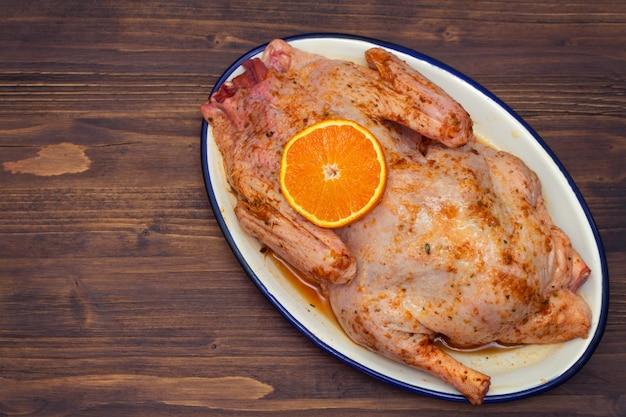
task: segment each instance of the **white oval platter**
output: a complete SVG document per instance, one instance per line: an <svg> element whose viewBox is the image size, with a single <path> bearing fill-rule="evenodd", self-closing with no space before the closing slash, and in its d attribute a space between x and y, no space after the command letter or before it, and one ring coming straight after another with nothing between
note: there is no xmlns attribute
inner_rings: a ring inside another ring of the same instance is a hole
<svg viewBox="0 0 626 417"><path fill-rule="evenodd" d="M582 196L564 167L542 139L512 110L487 90L461 73L427 56L400 46L372 39L338 34L306 34L285 39L295 47L331 58L351 60L364 65L364 51L374 46L387 48L439 85L464 106L473 118L475 133L495 147L520 157L541 179L547 205L557 225L565 231L593 272L579 292L592 308L592 325L589 337L547 346L533 345L507 350L480 352L452 352L453 356L467 365L492 376L492 385L484 402L498 402L524 398L550 389L566 381L586 363L600 341L606 322L608 307L608 276L605 256L598 231ZM208 195L217 220L227 241L244 269L259 289L283 316L314 343L329 354L367 374L399 387L428 396L455 401L466 401L461 394L435 377L384 358L354 344L334 321L313 306L274 262L261 252L262 246L241 229L233 212L236 201L227 184L220 153L216 147L209 126L203 120L201 141L203 172ZM241 57L229 67L215 85L213 92L224 82L240 73L242 61L262 54L265 45L260 45Z"/></svg>

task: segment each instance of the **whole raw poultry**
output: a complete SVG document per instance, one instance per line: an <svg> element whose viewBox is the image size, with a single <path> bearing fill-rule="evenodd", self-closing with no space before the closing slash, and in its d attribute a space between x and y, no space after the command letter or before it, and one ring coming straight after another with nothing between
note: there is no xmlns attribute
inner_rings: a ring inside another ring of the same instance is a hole
<svg viewBox="0 0 626 417"><path fill-rule="evenodd" d="M368 67L301 51L279 39L267 45L262 57L244 62L245 72L221 87L201 108L224 159L228 180L238 198L236 213L242 227L286 261L317 282L327 293L336 317L351 340L385 356L435 375L457 388L474 404L481 404L490 386L490 377L459 363L434 343L437 336L458 347L472 347L494 342L510 344L553 343L586 336L590 326L590 308L576 292L591 272L562 231L552 221L544 205L539 178L519 159L478 142L473 136L471 116L446 93L385 49L374 48L366 52ZM282 146L296 133L314 123L329 118L352 119L370 130L383 146L389 173L386 191L378 206L362 219L338 230L320 229L296 214L281 195L278 178Z"/></svg>

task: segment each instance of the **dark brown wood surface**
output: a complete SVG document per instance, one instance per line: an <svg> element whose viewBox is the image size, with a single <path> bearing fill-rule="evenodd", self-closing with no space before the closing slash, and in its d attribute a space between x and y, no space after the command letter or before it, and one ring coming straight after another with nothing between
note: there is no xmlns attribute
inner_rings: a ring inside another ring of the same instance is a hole
<svg viewBox="0 0 626 417"><path fill-rule="evenodd" d="M0 416L188 416L215 415L296 416L467 415L626 416L626 4L622 1L356 1L44 1L1 0L0 11ZM477 407L414 395L362 374L325 353L298 332L269 303L241 269L218 228L205 192L200 161L200 106L225 67L248 50L271 39L307 32L340 32L378 38L418 50L464 72L503 99L542 136L570 172L591 209L605 246L611 282L609 317L604 338L588 363L570 380L544 394L517 401Z"/></svg>

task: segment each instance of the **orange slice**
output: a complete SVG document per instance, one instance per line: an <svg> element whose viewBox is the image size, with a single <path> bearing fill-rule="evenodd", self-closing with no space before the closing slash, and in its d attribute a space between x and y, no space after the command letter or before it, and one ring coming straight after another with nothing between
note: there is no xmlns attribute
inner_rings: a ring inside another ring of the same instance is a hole
<svg viewBox="0 0 626 417"><path fill-rule="evenodd" d="M387 171L382 147L376 138L365 128L353 121L340 119L333 119L320 122L309 127L294 136L284 147L280 169L280 187L287 201L296 211L316 225L327 228L335 228L344 226L362 217L376 205L382 196L386 185Z"/></svg>

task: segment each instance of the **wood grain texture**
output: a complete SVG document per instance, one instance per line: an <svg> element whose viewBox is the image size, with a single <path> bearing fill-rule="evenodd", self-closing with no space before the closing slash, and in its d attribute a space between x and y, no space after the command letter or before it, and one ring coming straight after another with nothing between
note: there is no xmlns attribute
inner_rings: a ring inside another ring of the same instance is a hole
<svg viewBox="0 0 626 417"><path fill-rule="evenodd" d="M63 416L242 416L397 416L484 415L626 416L626 95L626 3L610 1L353 1L59 1L36 2L0 0L0 415ZM248 50L271 39L307 32L341 32L377 38L415 49L460 70L499 96L541 135L570 172L585 199L598 226L606 250L611 283L609 318L604 338L590 361L568 381L544 394L514 402L477 407L433 399L402 391L358 372L318 349L280 316L247 278L224 240L207 200L200 162L200 105L227 66ZM43 155L55 161L43 167L34 162Z"/></svg>

